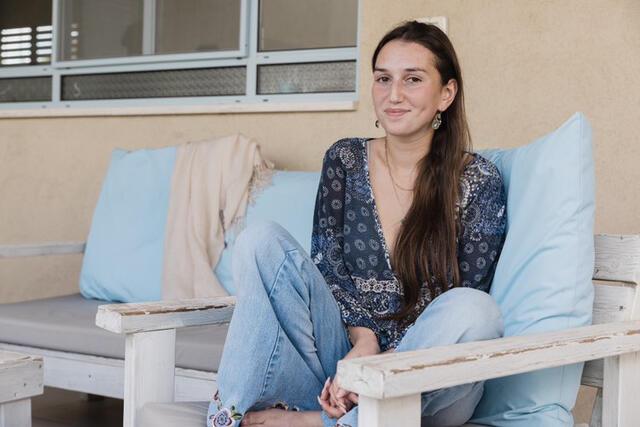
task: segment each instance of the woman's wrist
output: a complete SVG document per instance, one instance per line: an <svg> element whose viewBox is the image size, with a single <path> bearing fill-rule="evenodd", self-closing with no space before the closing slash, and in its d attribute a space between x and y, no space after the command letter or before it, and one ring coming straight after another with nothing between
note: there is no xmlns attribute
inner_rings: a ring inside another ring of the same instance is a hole
<svg viewBox="0 0 640 427"><path fill-rule="evenodd" d="M349 358L361 357L379 354L380 353L380 349L377 341L363 340L358 340L353 346L351 350L348 354Z"/></svg>
<svg viewBox="0 0 640 427"><path fill-rule="evenodd" d="M370 328L358 326L348 327L349 338L353 346L366 342L373 343L377 344L377 337L375 333Z"/></svg>

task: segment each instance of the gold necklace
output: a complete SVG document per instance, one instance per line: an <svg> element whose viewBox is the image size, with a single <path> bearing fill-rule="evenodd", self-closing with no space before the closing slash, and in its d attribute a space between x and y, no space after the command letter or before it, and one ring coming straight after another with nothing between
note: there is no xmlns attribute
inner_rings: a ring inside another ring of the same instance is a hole
<svg viewBox="0 0 640 427"><path fill-rule="evenodd" d="M388 149L388 145L386 135L384 139L385 151L385 160L388 172L389 175L391 180L394 187L394 192L396 187L404 191L411 192L413 192L415 188L408 189L398 185L393 176L391 170L391 166L389 160Z"/></svg>
<svg viewBox="0 0 640 427"><path fill-rule="evenodd" d="M404 211L404 214L400 220L400 224L404 224L405 219L406 217L407 209L400 199L399 195L396 188L397 187L405 191L413 191L413 189L406 189L398 185L395 181L391 172L391 167L389 161L388 153L387 140L386 135L384 140L385 146L385 161L389 176L392 182L392 187L397 201Z"/></svg>

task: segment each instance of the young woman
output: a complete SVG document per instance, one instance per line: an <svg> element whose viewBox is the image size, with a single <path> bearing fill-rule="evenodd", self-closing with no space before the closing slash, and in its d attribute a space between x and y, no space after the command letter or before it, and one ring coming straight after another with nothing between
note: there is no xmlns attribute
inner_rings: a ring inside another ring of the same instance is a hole
<svg viewBox="0 0 640 427"><path fill-rule="evenodd" d="M230 426L357 426L357 395L342 389L334 378L338 360L387 352L413 350L468 341L490 339L502 336L502 321L499 309L488 293L504 238L506 218L503 182L494 164L472 152L464 106L462 77L454 49L445 34L436 27L412 21L391 30L379 43L372 57L373 78L372 95L378 125L386 131L383 138L346 138L335 143L325 155L316 203L310 258L286 231L274 223L248 228L238 237L234 251L234 278L237 288L237 303L219 369L218 390L207 415L209 427ZM422 394L423 423L435 426L464 424L472 415L484 388L480 382Z"/></svg>

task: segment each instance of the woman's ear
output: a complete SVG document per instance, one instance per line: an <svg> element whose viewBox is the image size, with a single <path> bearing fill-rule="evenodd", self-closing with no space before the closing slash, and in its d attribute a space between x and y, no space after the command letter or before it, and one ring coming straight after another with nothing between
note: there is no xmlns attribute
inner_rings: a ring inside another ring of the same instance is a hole
<svg viewBox="0 0 640 427"><path fill-rule="evenodd" d="M458 89L458 85L456 79L451 79L441 88L441 100L438 107L438 111L445 111L451 104L454 100L457 94Z"/></svg>

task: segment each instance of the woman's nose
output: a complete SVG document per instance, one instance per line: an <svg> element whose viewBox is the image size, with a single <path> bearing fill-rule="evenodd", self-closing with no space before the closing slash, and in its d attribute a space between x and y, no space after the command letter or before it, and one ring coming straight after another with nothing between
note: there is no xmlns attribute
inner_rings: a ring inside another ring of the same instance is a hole
<svg viewBox="0 0 640 427"><path fill-rule="evenodd" d="M391 88L390 96L389 98L391 102L401 102L403 99L402 82L400 81L396 81L392 83Z"/></svg>

